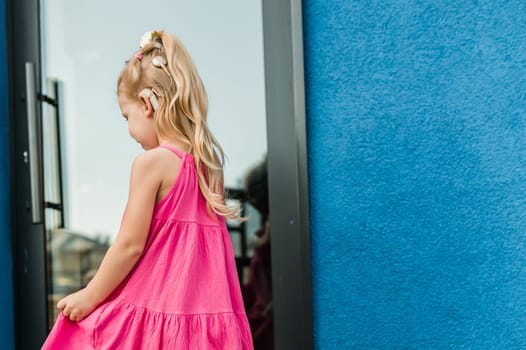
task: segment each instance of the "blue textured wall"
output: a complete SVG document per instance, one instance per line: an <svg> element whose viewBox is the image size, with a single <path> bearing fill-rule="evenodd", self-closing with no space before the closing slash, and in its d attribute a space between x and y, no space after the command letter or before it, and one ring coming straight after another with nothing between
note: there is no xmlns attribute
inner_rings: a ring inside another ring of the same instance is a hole
<svg viewBox="0 0 526 350"><path fill-rule="evenodd" d="M310 179L315 341L316 349L526 349L526 10L524 1L467 1L303 0Z"/></svg>
<svg viewBox="0 0 526 350"><path fill-rule="evenodd" d="M0 0L0 349L5 350L14 349L13 281L10 231L10 169L9 133L8 110L7 104L8 98L7 58L6 49L6 23L5 0Z"/></svg>

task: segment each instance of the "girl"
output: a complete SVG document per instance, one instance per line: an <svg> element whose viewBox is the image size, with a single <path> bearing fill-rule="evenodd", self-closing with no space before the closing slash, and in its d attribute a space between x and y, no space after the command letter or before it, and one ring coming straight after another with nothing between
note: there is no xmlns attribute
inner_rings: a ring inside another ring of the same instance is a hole
<svg viewBox="0 0 526 350"><path fill-rule="evenodd" d="M201 80L186 50L178 39L162 31L151 31L142 36L140 50L125 64L118 81L118 98L121 111L128 124L129 133L146 151L135 159L132 166L128 201L117 238L108 251L95 276L85 288L60 300L57 306L62 311L42 349L252 349L251 334L243 306L229 233L226 229L225 218L237 218L236 210L226 205L223 196L223 151L210 132L206 123L207 99Z"/></svg>

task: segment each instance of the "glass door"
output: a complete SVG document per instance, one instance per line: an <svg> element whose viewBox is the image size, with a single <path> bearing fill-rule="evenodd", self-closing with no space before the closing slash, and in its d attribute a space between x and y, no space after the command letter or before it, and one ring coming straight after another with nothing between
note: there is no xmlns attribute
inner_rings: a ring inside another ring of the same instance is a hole
<svg viewBox="0 0 526 350"><path fill-rule="evenodd" d="M210 96L210 125L230 158L225 172L227 188L245 205L248 170L261 165L268 147L268 179L271 244L273 291L269 310L274 326L276 349L312 348L312 317L305 110L304 106L302 16L301 0L230 1L218 3L210 0L182 1L94 1L86 3L57 0L6 0L8 36L9 94L12 184L12 232L14 263L16 349L39 349L54 318L54 301L89 278L102 247L110 243L116 231L115 218L120 216L124 201L122 185L128 178L129 161L139 150L131 145L120 125L114 86L117 74L142 32L154 28L163 28L175 33L186 43L197 64ZM253 232L264 227L252 208L254 222L231 228L241 280L245 283L247 264L255 259L251 255L262 242L255 238Z"/></svg>
<svg viewBox="0 0 526 350"><path fill-rule="evenodd" d="M44 193L46 202L45 223L48 265L47 274L48 326L52 325L57 315L56 302L64 295L83 287L94 274L104 254L118 231L123 208L127 198L129 171L133 158L143 150L130 138L118 107L116 92L117 77L125 62L137 47L142 33L147 30L162 28L180 37L195 60L210 97L210 127L224 147L229 160L225 172L225 183L245 205L243 193L245 173L266 155L266 138L261 3L238 0L220 4L208 1L184 2L149 1L84 1L41 0L42 92L53 101L43 112ZM237 253L241 279L250 263L251 249L259 223L258 211L252 210L251 221L241 226L231 225L233 242Z"/></svg>

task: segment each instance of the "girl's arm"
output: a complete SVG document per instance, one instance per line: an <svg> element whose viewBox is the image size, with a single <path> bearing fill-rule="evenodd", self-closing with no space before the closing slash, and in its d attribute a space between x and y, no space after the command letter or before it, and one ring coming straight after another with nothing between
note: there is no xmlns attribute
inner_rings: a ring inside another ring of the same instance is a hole
<svg viewBox="0 0 526 350"><path fill-rule="evenodd" d="M142 254L147 238L156 197L161 181L159 175L153 170L158 167L152 166L155 157L147 151L136 158L132 166L129 195L128 200L117 238L106 253L96 274L85 288L64 298L58 302L57 307L62 310L64 316L68 317L73 321L79 321L91 313L126 277Z"/></svg>

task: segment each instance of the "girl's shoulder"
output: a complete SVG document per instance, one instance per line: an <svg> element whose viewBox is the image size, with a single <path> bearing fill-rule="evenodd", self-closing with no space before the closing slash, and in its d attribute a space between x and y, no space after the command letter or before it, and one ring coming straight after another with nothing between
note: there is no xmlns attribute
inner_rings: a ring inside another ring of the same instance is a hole
<svg viewBox="0 0 526 350"><path fill-rule="evenodd" d="M172 162L175 160L180 159L180 157L164 148L158 147L146 151L136 156L134 163L137 162L137 163L150 166L161 165L166 162Z"/></svg>
<svg viewBox="0 0 526 350"><path fill-rule="evenodd" d="M132 167L134 168L138 167L141 168L146 167L144 168L149 168L152 170L162 163L167 157L165 153L156 148L143 152L135 157Z"/></svg>
<svg viewBox="0 0 526 350"><path fill-rule="evenodd" d="M146 177L155 182L158 183L158 199L164 196L172 187L176 179L181 168L181 160L178 155L164 148L158 147L142 153L135 158L132 168L132 174L135 168Z"/></svg>
<svg viewBox="0 0 526 350"><path fill-rule="evenodd" d="M161 148L153 148L155 149L148 150L136 156L132 165L132 172L137 171L142 172L140 173L146 172L155 177L164 178L167 172L172 173L179 170L180 164L180 158L171 152Z"/></svg>

